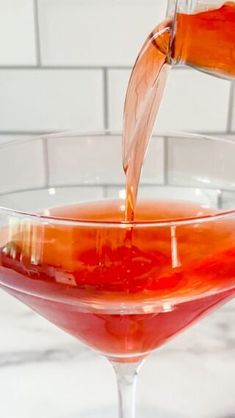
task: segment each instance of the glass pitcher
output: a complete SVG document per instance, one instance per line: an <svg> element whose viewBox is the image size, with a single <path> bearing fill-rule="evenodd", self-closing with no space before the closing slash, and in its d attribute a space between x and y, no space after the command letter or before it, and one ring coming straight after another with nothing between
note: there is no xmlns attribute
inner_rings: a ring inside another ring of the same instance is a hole
<svg viewBox="0 0 235 418"><path fill-rule="evenodd" d="M185 64L218 76L231 78L235 77L235 1L207 0L168 0L168 5L167 14L171 28L171 33L169 59L169 64Z"/></svg>

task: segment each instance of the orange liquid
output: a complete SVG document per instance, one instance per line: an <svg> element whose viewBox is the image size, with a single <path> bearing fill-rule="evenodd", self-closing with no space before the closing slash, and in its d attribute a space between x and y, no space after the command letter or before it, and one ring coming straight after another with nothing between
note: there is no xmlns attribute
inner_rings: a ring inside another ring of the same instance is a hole
<svg viewBox="0 0 235 418"><path fill-rule="evenodd" d="M227 2L220 8L206 11L194 14L177 14L176 21L176 31L172 48L172 57L179 61L205 70L213 73L230 77L235 77L235 52L234 48L235 42L235 2Z"/></svg>
<svg viewBox="0 0 235 418"><path fill-rule="evenodd" d="M170 37L169 22L165 21L154 29L143 46L138 56L131 75L126 95L124 114L123 139L123 167L126 174L126 188L127 194L125 219L130 221L134 219L134 212L136 203L139 180L144 158L157 114L161 101L166 81L168 67L167 62L167 57Z"/></svg>
<svg viewBox="0 0 235 418"><path fill-rule="evenodd" d="M177 14L175 24L170 20L166 20L155 28L148 37L140 52L132 71L126 95L124 114L123 141L123 166L127 176L126 185L127 192L126 205L126 220L133 220L141 171L145 155L160 105L166 82L168 63L179 62L219 75L233 77L235 76L235 3L227 2L220 8L192 14Z"/></svg>
<svg viewBox="0 0 235 418"><path fill-rule="evenodd" d="M235 287L235 220L221 222L208 222L195 225L181 225L177 227L133 225L131 246L126 240L126 228L113 224L106 227L99 225L62 225L14 224L11 230L4 230L5 235L0 254L0 283L4 288L52 322L92 347L114 358L133 359L144 355L161 345L176 334L196 321L218 305L234 295ZM147 221L161 219L183 218L187 216L197 216L203 212L206 216L209 212L197 205L179 202L143 201L138 203L136 211L136 219ZM124 215L119 201L110 201L51 210L53 215L75 219L120 221Z"/></svg>

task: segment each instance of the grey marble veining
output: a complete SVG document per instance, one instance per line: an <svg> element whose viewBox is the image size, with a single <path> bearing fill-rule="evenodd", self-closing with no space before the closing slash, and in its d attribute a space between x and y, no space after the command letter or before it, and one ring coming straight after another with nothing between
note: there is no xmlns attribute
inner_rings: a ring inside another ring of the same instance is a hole
<svg viewBox="0 0 235 418"><path fill-rule="evenodd" d="M74 339L31 311L21 303L0 291L0 325L1 329L0 346L0 383L1 417L12 418L117 418L117 402L115 378L111 367L105 359L91 351ZM141 369L138 388L138 418L235 418L235 302L233 301L176 338L150 356Z"/></svg>

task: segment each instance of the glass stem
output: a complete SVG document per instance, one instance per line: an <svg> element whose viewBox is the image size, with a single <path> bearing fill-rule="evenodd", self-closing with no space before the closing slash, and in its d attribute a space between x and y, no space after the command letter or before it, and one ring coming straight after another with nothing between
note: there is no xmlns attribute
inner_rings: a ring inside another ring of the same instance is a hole
<svg viewBox="0 0 235 418"><path fill-rule="evenodd" d="M136 396L135 398L136 390L136 386L138 373L141 366L143 362L133 363L126 363L112 362L116 374L118 390L119 406L119 418L135 418Z"/></svg>

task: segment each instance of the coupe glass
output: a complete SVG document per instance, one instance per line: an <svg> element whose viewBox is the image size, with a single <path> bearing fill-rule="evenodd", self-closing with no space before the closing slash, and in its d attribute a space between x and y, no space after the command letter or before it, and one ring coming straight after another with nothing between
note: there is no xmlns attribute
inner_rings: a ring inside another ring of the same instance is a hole
<svg viewBox="0 0 235 418"><path fill-rule="evenodd" d="M120 418L135 418L135 387L138 371L146 356L178 333L233 297L235 290L235 174L234 160L235 145L232 140L206 137L194 135L154 136L150 145L143 172L139 192L139 199L149 199L149 205L157 200L159 209L165 201L161 219L136 220L132 223L103 218L92 219L89 214L90 208L100 204L87 201L106 201L110 206L110 199L117 199L115 205L123 212L125 205L125 180L121 168L121 135L105 133L93 135L67 134L46 135L29 140L4 144L0 148L0 225L0 286L44 317L104 356L111 362L117 375ZM173 219L171 213L178 201L189 209L184 217ZM74 209L78 203L82 203L79 218ZM60 207L71 205L69 214ZM131 230L131 240L127 239Z"/></svg>

